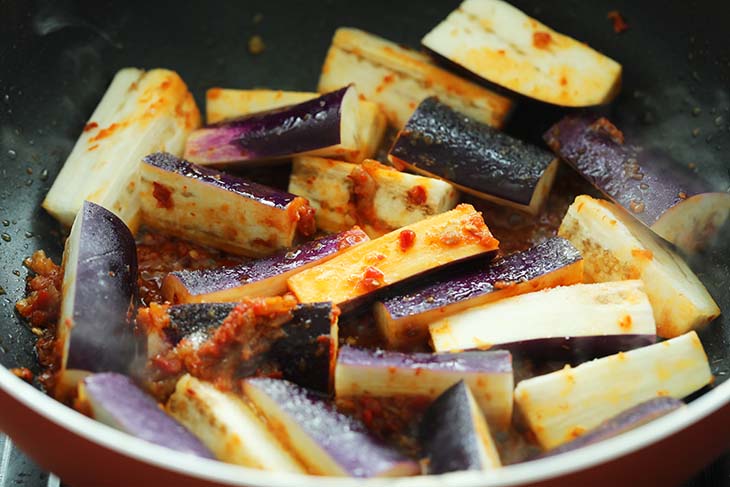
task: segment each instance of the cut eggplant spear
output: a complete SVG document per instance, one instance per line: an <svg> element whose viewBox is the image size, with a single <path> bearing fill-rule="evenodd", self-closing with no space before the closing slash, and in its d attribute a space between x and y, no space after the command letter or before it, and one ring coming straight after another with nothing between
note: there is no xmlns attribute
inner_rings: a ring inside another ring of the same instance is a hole
<svg viewBox="0 0 730 487"><path fill-rule="evenodd" d="M437 96L445 102L476 119L497 128L501 127L511 108L511 101L474 83L464 80L433 64L428 57L418 52L360 30L349 28L339 28L335 34L323 66L318 88L319 92L328 92L349 83L356 83L358 90L367 100L375 102L379 105L392 125L399 129L403 127L413 111L422 100L430 96Z"/></svg>
<svg viewBox="0 0 730 487"><path fill-rule="evenodd" d="M135 232L139 223L138 174L140 159L151 152L166 151L178 155L182 154L187 135L200 126L200 115L192 95L183 81L175 72L162 69L147 71L126 67L118 72L85 127L44 201L42 206L65 226L71 226L85 199L107 208L118 216Z"/></svg>
<svg viewBox="0 0 730 487"><path fill-rule="evenodd" d="M568 241L559 237L554 237L523 252L513 254L496 260L484 266L464 265L449 272L436 282L422 284L417 287L394 292L390 296L375 304L374 313L378 327L390 347L403 348L423 343L429 335L428 324L463 311L470 307L482 305L508 297L547 288L578 283L583 281L583 264L580 252Z"/></svg>
<svg viewBox="0 0 730 487"><path fill-rule="evenodd" d="M234 163L279 159L299 154L317 155L355 160L360 160L361 146L359 128L361 106L356 89L350 85L301 103L251 114L205 127L190 134L186 143L185 158L200 165L222 165Z"/></svg>
<svg viewBox="0 0 730 487"><path fill-rule="evenodd" d="M683 398L710 383L712 378L707 358L697 334L693 331L670 340L634 350L586 362L574 368L567 366L562 370L525 380L519 383L515 390L515 401L539 443L545 449L551 449L576 438L610 418L623 411L655 397Z"/></svg>
<svg viewBox="0 0 730 487"><path fill-rule="evenodd" d="M105 424L147 441L179 451L207 458L214 458L210 450L205 446L187 429L164 412L157 402L140 389L131 379L121 374L113 373L101 373L88 376L79 385L78 406L83 411L89 413L91 417Z"/></svg>
<svg viewBox="0 0 730 487"><path fill-rule="evenodd" d="M564 354L564 345L575 346L579 352L596 356L623 350L610 347L624 345L630 349L653 343L656 339L656 327L650 302L639 279L592 284L577 284L570 286L558 287L512 297L468 309L433 323L429 327L433 347L437 352L479 348L486 349L497 346L517 350L534 348L540 350L549 357L551 353ZM570 337L573 341L566 341L565 337ZM595 353L591 354L591 347L595 348Z"/></svg>
<svg viewBox="0 0 730 487"><path fill-rule="evenodd" d="M597 282L627 279L641 279L653 308L658 335L668 338L680 335L694 328L704 325L720 315L720 310L701 282L679 255L672 251L649 229L621 208L607 201L595 199L581 194L570 206L560 226L559 234L570 241L582 252L584 259L584 277L587 282Z"/></svg>
<svg viewBox="0 0 730 487"><path fill-rule="evenodd" d="M563 444L543 454L541 457L552 456L581 448L619 435L632 430L683 407L685 403L671 397L656 397L631 408L605 421L595 428L573 440Z"/></svg>
<svg viewBox="0 0 730 487"><path fill-rule="evenodd" d="M145 156L141 169L141 187L139 193L142 209L142 216L146 225L186 239L233 253L254 257L261 257L292 246L295 234L310 235L315 231L313 211L305 199L288 193L209 168L201 167L167 153L156 153Z"/></svg>
<svg viewBox="0 0 730 487"><path fill-rule="evenodd" d="M206 96L207 124L213 124L228 119L232 119L254 113L297 104L320 97L320 93L304 92L296 92L276 90L239 90L212 88L207 91ZM377 104L366 100L359 100L360 107L356 130L359 137L359 151L341 154L339 158L354 162L359 162L367 158L373 157L383 140L387 124L387 120L384 114Z"/></svg>
<svg viewBox="0 0 730 487"><path fill-rule="evenodd" d="M545 133L544 139L557 155L567 162L582 176L608 197L621 206L660 236L688 252L692 252L708 243L730 215L730 194L723 190L718 191L686 166L673 160L665 153L643 149L624 139L624 134L607 119L593 115L569 115Z"/></svg>
<svg viewBox="0 0 730 487"><path fill-rule="evenodd" d="M310 473L321 475L359 477L378 477L414 475L420 473L420 465L381 443L370 435L362 423L337 411L331 403L324 398L287 381L264 378L257 378L244 381L244 393L271 427L272 431L302 462Z"/></svg>
<svg viewBox="0 0 730 487"><path fill-rule="evenodd" d="M483 199L518 209L534 215L538 213L549 194L559 162L547 151L513 138L459 112L434 98L427 98L420 104L398 136L388 156L396 168L406 168L427 176L440 178L450 182L459 189Z"/></svg>
<svg viewBox="0 0 730 487"><path fill-rule="evenodd" d="M388 351L356 348L345 346L340 349L335 371L335 392L338 399L365 395L377 397L408 396L420 396L434 399L459 381L463 381L470 387L476 401L491 425L502 430L507 429L511 423L513 403L513 375L511 354L507 351L477 351L458 353L431 354L425 353L403 353Z"/></svg>
<svg viewBox="0 0 730 487"><path fill-rule="evenodd" d="M172 303L221 302L236 302L246 297L281 295L287 291L286 280L297 273L330 259L353 246L369 240L368 236L356 226L355 228L307 242L291 250L283 250L273 256L230 267L195 270L187 270L171 272L164 278L161 293L164 299Z"/></svg>
<svg viewBox="0 0 730 487"><path fill-rule="evenodd" d="M492 236L481 215L471 205L461 204L453 210L429 218L394 231L376 239L356 246L327 262L301 272L288 279L288 287L302 303L312 302L331 301L338 306L353 307L361 302L358 298L383 289L392 284L447 264L490 253L497 249L499 242Z"/></svg>
<svg viewBox="0 0 730 487"><path fill-rule="evenodd" d="M130 322L133 315L137 297L137 256L134 238L124 222L110 211L96 204L86 201L77 215L65 245L63 261L64 272L62 301L57 332L58 345L61 351L61 362L55 394L59 399L65 399L68 394L75 394L78 381L91 372L114 371L124 371L129 364L135 345Z"/></svg>
<svg viewBox="0 0 730 487"><path fill-rule="evenodd" d="M333 382L334 364L337 355L339 311L327 302L296 305L291 311L289 320L285 318L283 323L277 318L271 324L261 323L252 326L271 327L268 333L265 329L247 338L255 343L254 350L246 360L234 352L225 360L236 370L232 373L238 378L257 374L260 366L264 365L267 371L275 372L284 378L306 387L327 392ZM156 356L170 357L171 349L174 356L182 361L182 369L189 367L187 357L215 338L216 332L236 307L236 303L193 303L169 306L160 311L153 308L141 310L137 322L147 337L148 345L147 356L154 364ZM192 360L193 368L190 372L195 375L195 359ZM159 313L155 318L141 315Z"/></svg>
<svg viewBox="0 0 730 487"><path fill-rule="evenodd" d="M427 462L428 474L437 474L467 470L490 470L501 467L501 461L489 428L491 422L486 421L478 407L474 397L464 381L459 381L444 392L430 406L420 423L419 437Z"/></svg>
<svg viewBox="0 0 730 487"><path fill-rule="evenodd" d="M221 392L211 384L199 380L186 374L178 381L175 392L169 399L166 408L169 413L200 439L218 460L248 467L281 472L306 473L302 465L278 441L246 403L235 394Z"/></svg>
<svg viewBox="0 0 730 487"><path fill-rule="evenodd" d="M529 97L556 105L577 107L609 103L620 90L622 65L582 43L555 31L502 0L466 0L421 40L425 47L482 78Z"/></svg>
<svg viewBox="0 0 730 487"><path fill-rule="evenodd" d="M288 189L291 193L307 198L315 210L315 218L318 228L330 232L341 231L356 224L362 227L372 239L388 232L454 208L458 202L458 193L452 185L440 180L401 172L372 160L365 160L359 165L318 157L296 157L294 161Z"/></svg>

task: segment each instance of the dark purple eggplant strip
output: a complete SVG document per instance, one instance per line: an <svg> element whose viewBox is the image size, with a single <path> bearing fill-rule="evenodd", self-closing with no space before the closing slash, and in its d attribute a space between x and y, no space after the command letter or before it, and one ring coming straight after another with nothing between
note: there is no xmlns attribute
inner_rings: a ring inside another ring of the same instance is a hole
<svg viewBox="0 0 730 487"><path fill-rule="evenodd" d="M532 360L553 360L574 363L580 363L591 359L603 357L623 351L627 351L656 343L656 335L632 334L618 334L613 335L579 336L542 338L495 345L489 350L508 350L516 356L528 358Z"/></svg>
<svg viewBox="0 0 730 487"><path fill-rule="evenodd" d="M194 132L186 148L186 154L207 160L210 156L210 163L238 160L269 159L300 153L337 145L341 142L341 114L342 103L349 86L298 104L274 109L220 122ZM227 160L215 161L218 156L210 154L218 154Z"/></svg>
<svg viewBox="0 0 730 487"><path fill-rule="evenodd" d="M213 169L197 165L168 153L162 152L157 152L144 157L143 162L163 170L171 172L203 182L224 190L232 192L266 205L282 209L286 209L290 202L297 197L292 194L238 177Z"/></svg>
<svg viewBox="0 0 730 487"><path fill-rule="evenodd" d="M133 351L134 343L129 322L137 302L137 262L136 243L130 231L121 219L108 210L86 200L77 217L81 219L75 293L66 367L94 372L111 370L122 371L127 369Z"/></svg>
<svg viewBox="0 0 730 487"><path fill-rule="evenodd" d="M683 401L670 397L659 397L642 403L625 411L606 421L597 427L573 440L563 444L542 454L537 458L544 458L571 451L617 436L641 426L653 420L670 413L684 406Z"/></svg>
<svg viewBox="0 0 730 487"><path fill-rule="evenodd" d="M576 262L582 259L580 252L568 240L558 237L554 237L523 252L513 254L493 261L485 266L479 265L461 266L453 271L450 276L444 276L432 284L426 283L409 290L402 289L382 301L392 318L398 319L438 309L444 306L494 292L499 283L507 285L531 280Z"/></svg>
<svg viewBox="0 0 730 487"><path fill-rule="evenodd" d="M497 350L493 352L473 351L435 354L431 353L407 353L359 348L348 346L340 347L338 358L338 364L367 368L372 367L380 368L385 367L431 370L436 371L447 371L493 373L512 373L511 353L505 350Z"/></svg>
<svg viewBox="0 0 730 487"><path fill-rule="evenodd" d="M523 205L529 205L535 190L543 174L554 158L549 152L511 137L454 110L449 106L439 102L434 96L422 101L399 135L389 154L412 166L465 187Z"/></svg>

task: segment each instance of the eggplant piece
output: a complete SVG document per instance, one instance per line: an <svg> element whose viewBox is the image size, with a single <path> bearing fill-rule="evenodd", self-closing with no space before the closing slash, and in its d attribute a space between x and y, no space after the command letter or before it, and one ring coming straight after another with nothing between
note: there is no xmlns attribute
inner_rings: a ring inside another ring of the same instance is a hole
<svg viewBox="0 0 730 487"><path fill-rule="evenodd" d="M529 97L556 105L576 107L609 103L620 90L622 68L620 64L580 42L555 31L502 0L466 0L421 40L425 47L482 78Z"/></svg>
<svg viewBox="0 0 730 487"><path fill-rule="evenodd" d="M254 113L300 103L320 97L320 93L304 92L296 92L276 90L238 90L215 88L210 88L206 94L207 123L212 124ZM354 162L359 162L367 158L373 157L383 141L387 124L387 119L377 104L366 100L359 100L360 107L356 130L358 137L358 151L340 154L341 158Z"/></svg>
<svg viewBox="0 0 730 487"><path fill-rule="evenodd" d="M463 381L470 387L479 406L486 416L490 424L502 430L507 429L511 423L512 416L514 383L511 354L507 351L479 351L437 354L423 353L402 353L390 351L354 348L344 345L340 350L335 369L335 392L338 399L366 395L378 397L403 396L422 396L434 399L459 381Z"/></svg>
<svg viewBox="0 0 730 487"><path fill-rule="evenodd" d="M564 344L563 340L555 341L550 339L568 337L594 337L600 346L600 336L625 335L637 336L633 348L655 341L656 329L652 308L641 281L637 280L622 281L588 284L578 284L533 292L470 308L428 325L434 350L438 352L478 348L485 349L500 345L541 340L543 346Z"/></svg>
<svg viewBox="0 0 730 487"><path fill-rule="evenodd" d="M358 159L360 152L358 127L360 105L356 89L350 84L323 95L318 98L287 106L247 115L231 120L222 121L191 133L186 143L185 158L195 163L203 165L217 165L276 159L302 154Z"/></svg>
<svg viewBox="0 0 730 487"><path fill-rule="evenodd" d="M559 237L553 237L523 252L516 253L493 261L485 266L462 266L431 282L424 283L414 288L396 291L374 305L374 313L379 330L390 347L403 348L424 342L428 336L428 324L447 317L471 307L482 305L508 297L546 288L583 282L583 264L580 252L568 241Z"/></svg>
<svg viewBox="0 0 730 487"><path fill-rule="evenodd" d="M639 404L605 421L590 431L541 455L541 457L552 456L581 448L619 435L634 429L683 407L685 403L671 397L658 397Z"/></svg>
<svg viewBox="0 0 730 487"><path fill-rule="evenodd" d="M130 361L135 345L132 333L131 319L137 301L137 256L134 238L124 222L110 211L94 203L85 201L75 220L65 245L63 261L64 274L62 290L63 294L57 332L57 338L61 353L61 359L56 396L62 400L69 392L75 393L78 381L92 372L113 371L125 371Z"/></svg>
<svg viewBox="0 0 730 487"><path fill-rule="evenodd" d="M315 233L313 211L305 199L288 193L209 168L201 167L167 153L154 153L145 157L142 164L139 196L142 207L142 216L146 225L186 239L233 253L254 257L262 257L291 246L297 232L305 236Z"/></svg>
<svg viewBox="0 0 730 487"><path fill-rule="evenodd" d="M458 77L438 67L425 55L369 33L354 28L338 28L335 34L323 65L318 88L319 92L327 92L349 83L356 83L359 91L366 99L377 103L386 115L390 124L399 129L403 127L416 106L424 99L430 96L437 96L445 102L476 119L497 128L501 127L511 110L512 102L508 99L476 84Z"/></svg>
<svg viewBox="0 0 730 487"><path fill-rule="evenodd" d="M327 392L333 380L334 362L337 356L338 324L339 311L328 302L296 305L287 321L282 324L276 324L277 329L275 334L256 337L256 352L245 360L235 354L228 360L235 361L236 377L245 377L257 374L262 366L286 379L306 387ZM236 307L236 303L192 303L169 306L159 320L164 326L144 330L148 337L148 360L165 354L179 345L184 348L182 355L189 354L214 337L215 333ZM183 366L187 368L187 361L183 360ZM138 319L138 323L148 322Z"/></svg>
<svg viewBox="0 0 730 487"><path fill-rule="evenodd" d="M307 242L296 248L282 251L269 257L231 267L194 270L187 270L171 272L164 278L161 293L164 299L172 303L221 302L238 302L243 297L261 297L284 294L287 290L286 280L297 273L330 259L353 246L369 240L368 236L356 226L355 228Z"/></svg>
<svg viewBox="0 0 730 487"><path fill-rule="evenodd" d="M346 252L328 261L294 275L286 283L301 303L329 301L340 307L351 308L363 301L365 296L400 281L423 273L434 268L469 258L487 254L497 249L499 242L492 236L481 215L470 205L462 204L452 210L412 224L378 238L351 248Z"/></svg>
<svg viewBox="0 0 730 487"><path fill-rule="evenodd" d="M200 115L192 95L181 78L173 71L158 69L147 71L131 68L119 70L85 127L43 202L43 207L65 226L71 226L77 213L85 200L101 205L119 216L134 233L139 225L138 172L142 157L152 152L161 150L181 155L187 135L200 126Z"/></svg>
<svg viewBox="0 0 730 487"><path fill-rule="evenodd" d="M458 192L451 184L437 179L404 173L369 159L358 165L319 157L296 157L294 161L288 189L291 193L307 198L315 210L315 219L318 228L329 232L340 231L356 224L362 227L372 239L388 232L423 219L429 216L453 209L458 202Z"/></svg>
<svg viewBox="0 0 730 487"><path fill-rule="evenodd" d="M205 458L214 458L210 450L201 443L192 433L162 410L156 401L146 394L129 377L116 373L100 373L87 376L79 385L79 401L82 410L89 413L95 419L107 425L142 439L171 449Z"/></svg>
<svg viewBox="0 0 730 487"><path fill-rule="evenodd" d="M215 388L212 384L201 381L189 375L184 375L177 383L174 394L169 398L166 408L167 412L191 431L214 453L217 459L226 462L249 467L280 472L306 473L306 471L294 457L277 440L247 404L239 397L232 393L225 393Z"/></svg>
<svg viewBox="0 0 730 487"><path fill-rule="evenodd" d="M477 406L475 399L465 381L459 381L444 392L431 404L420 423L419 436L427 462L428 474L439 474L467 470L491 470L501 467L501 460L490 432L488 423Z"/></svg>
<svg viewBox="0 0 730 487"><path fill-rule="evenodd" d="M668 396L680 399L698 390L711 382L712 378L707 358L696 332L692 331L681 336L645 347L586 362L574 368L567 366L563 370L521 381L515 389L515 401L528 425L543 448L552 449L581 435L617 414L652 398Z"/></svg>
<svg viewBox="0 0 730 487"><path fill-rule="evenodd" d="M658 335L665 338L677 336L708 323L721 314L720 310L701 282L681 257L671 250L650 230L621 208L607 201L594 199L586 195L579 195L569 208L560 226L559 235L569 240L582 252L584 259L584 278L588 283L626 279L641 279L653 308Z"/></svg>
<svg viewBox="0 0 730 487"><path fill-rule="evenodd" d="M565 117L544 134L544 139L559 157L567 162L582 176L605 195L630 213L664 239L691 253L707 244L730 215L730 194L723 190L718 191L686 166L672 160L665 152L648 150L624 140L624 134L608 120L597 115L577 114Z"/></svg>
<svg viewBox="0 0 730 487"><path fill-rule="evenodd" d="M287 381L264 378L246 379L243 386L245 394L265 419L278 439L297 455L310 473L321 475L358 477L378 477L414 475L420 473L420 466L372 437L362 423L337 411L325 398Z"/></svg>
<svg viewBox="0 0 730 487"><path fill-rule="evenodd" d="M546 200L552 186L559 162L548 151L515 139L457 111L435 98L428 98L423 100L398 136L388 155L389 160L398 168L406 168L427 176L440 178L450 182L461 190L483 199L511 207L536 215Z"/></svg>

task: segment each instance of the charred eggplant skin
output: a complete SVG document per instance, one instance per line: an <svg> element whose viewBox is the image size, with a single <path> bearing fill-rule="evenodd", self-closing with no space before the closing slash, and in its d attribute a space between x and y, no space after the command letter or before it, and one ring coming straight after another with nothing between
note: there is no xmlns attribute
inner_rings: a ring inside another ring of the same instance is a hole
<svg viewBox="0 0 730 487"><path fill-rule="evenodd" d="M577 438L544 453L539 457L548 457L574 450L608 439L636 428L655 419L670 413L684 406L683 401L670 397L657 397L633 407L607 420L592 430Z"/></svg>
<svg viewBox="0 0 730 487"><path fill-rule="evenodd" d="M194 132L188 140L185 153L186 157L201 163L225 163L240 160L271 159L337 145L341 143L341 108L346 93L351 86L347 86L310 100L297 104L248 115L235 119L223 121Z"/></svg>
<svg viewBox="0 0 730 487"><path fill-rule="evenodd" d="M398 167L399 163L450 181L473 192L490 195L525 206L529 206L538 183L555 158L549 152L515 139L452 109L434 97L430 97L421 102L396 140L389 154L390 160Z"/></svg>
<svg viewBox="0 0 730 487"><path fill-rule="evenodd" d="M86 377L82 383L82 396L87 402L94 418L147 441L179 451L207 458L214 458L213 454L191 433L183 426L163 411L155 401L138 387L129 377L115 373L100 373Z"/></svg>
<svg viewBox="0 0 730 487"><path fill-rule="evenodd" d="M184 338L196 333L201 333L205 338L209 337L211 330L217 328L235 307L235 303L190 303L192 304L174 305L169 307L167 312L170 319L169 324L164 330L166 337L171 345L175 346Z"/></svg>
<svg viewBox="0 0 730 487"><path fill-rule="evenodd" d="M78 259L76 265L75 288L66 368L95 372L106 371L124 371L128 365L134 344L129 321L137 301L137 258L135 241L131 232L121 219L108 210L96 204L85 201L77 217L81 226L78 244Z"/></svg>

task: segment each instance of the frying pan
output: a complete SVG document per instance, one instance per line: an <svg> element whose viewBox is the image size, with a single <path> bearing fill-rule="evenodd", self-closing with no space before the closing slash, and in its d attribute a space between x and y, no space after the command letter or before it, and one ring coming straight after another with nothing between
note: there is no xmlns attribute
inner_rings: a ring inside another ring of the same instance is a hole
<svg viewBox="0 0 730 487"><path fill-rule="evenodd" d="M382 0L355 2L275 0L264 2L41 1L5 0L0 5L0 287L0 428L43 467L55 472L72 485L214 485L331 486L355 485L356 481L277 475L183 456L127 436L96 423L67 408L11 375L5 368L25 366L37 371L33 349L34 336L13 311L13 304L24 292L26 273L21 260L42 247L58 262L62 249L59 229L39 204L114 72L123 66L166 67L178 71L192 89L201 108L206 87L266 87L313 91L333 31L339 26L355 26L411 46L459 3L452 1L397 2ZM516 6L558 30L588 43L624 64L623 92L606 111L619 125L651 146L662 147L683 163L694 163L699 173L723 190L730 189L730 45L727 32L730 8L728 2L681 2L616 0L596 2L512 0ZM532 463L507 467L487 477L472 473L404 479L389 483L412 486L449 485L668 485L680 483L726 449L730 442L730 383L725 383L730 362L730 320L723 316L700 333L717 381L692 399L688 407L620 437L571 453ZM716 245L689 260L723 310L730 312L730 270L727 259L730 233L726 229ZM521 99L507 132L534 142L565 111ZM615 34L606 13L618 9L631 25L623 34ZM260 33L267 48L257 57L247 52L247 39Z"/></svg>

